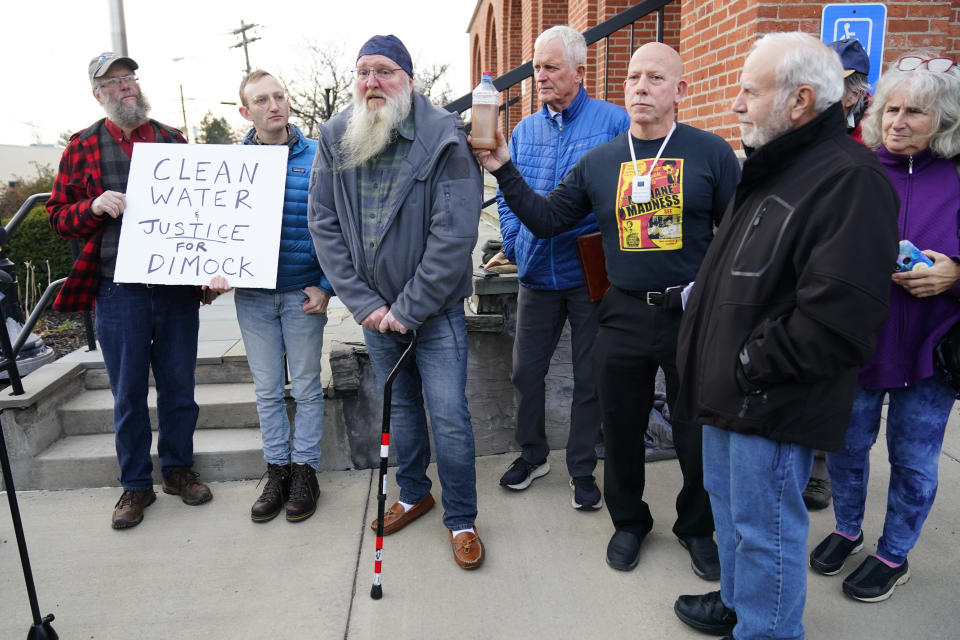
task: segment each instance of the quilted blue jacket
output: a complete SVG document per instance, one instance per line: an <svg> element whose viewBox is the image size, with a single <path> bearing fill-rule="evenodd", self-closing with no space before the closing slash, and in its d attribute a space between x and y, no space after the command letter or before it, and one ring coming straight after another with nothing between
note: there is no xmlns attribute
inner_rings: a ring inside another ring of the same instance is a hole
<svg viewBox="0 0 960 640"><path fill-rule="evenodd" d="M332 294L333 288L323 273L318 262L313 242L307 224L307 207L310 173L317 146L317 141L305 137L296 125L290 125L292 131L287 164L276 287L275 291L282 292L294 290L309 286L316 286ZM243 144L256 144L255 130L251 129L243 140Z"/></svg>
<svg viewBox="0 0 960 640"><path fill-rule="evenodd" d="M550 193L584 153L599 144L610 140L629 128L629 116L622 107L600 100L589 98L583 86L570 106L562 111L562 128L551 116L545 104L540 111L525 118L514 128L509 145L513 162L526 181L534 190L543 195ZM571 229L555 237L544 239L538 238L513 214L498 190L497 196L501 235L505 254L517 263L519 280L526 287L539 290L562 290L584 285L584 279L574 241L577 236L597 230L597 221L592 213Z"/></svg>

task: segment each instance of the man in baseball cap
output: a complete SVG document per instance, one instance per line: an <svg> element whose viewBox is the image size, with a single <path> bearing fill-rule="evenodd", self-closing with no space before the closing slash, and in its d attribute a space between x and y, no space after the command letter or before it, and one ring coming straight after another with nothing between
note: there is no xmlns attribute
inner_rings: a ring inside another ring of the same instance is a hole
<svg viewBox="0 0 960 640"><path fill-rule="evenodd" d="M47 207L52 228L62 237L82 239L83 249L53 305L59 311L88 311L96 304L96 329L114 400L114 430L122 494L113 511L112 528L125 529L140 524L146 508L156 500L151 457L151 423L147 400L150 369L156 379L158 447L164 493L178 495L187 505L199 505L213 498L210 490L193 471L193 436L199 410L194 398L194 372L196 367L199 298L196 287L113 282L133 143L186 143L180 131L148 118L149 105L133 72L139 67L133 59L108 51L90 60L88 71L93 95L108 116L72 136L63 154Z"/></svg>
<svg viewBox="0 0 960 640"><path fill-rule="evenodd" d="M840 58L844 71L844 92L841 98L841 103L847 120L848 132L857 140L862 142L860 135L860 120L866 111L869 104L869 95L868 91L870 87L867 76L870 70L870 60L864 48L857 39L848 38L835 41L826 45L835 51ZM823 507L829 505L829 485L827 491L827 500Z"/></svg>

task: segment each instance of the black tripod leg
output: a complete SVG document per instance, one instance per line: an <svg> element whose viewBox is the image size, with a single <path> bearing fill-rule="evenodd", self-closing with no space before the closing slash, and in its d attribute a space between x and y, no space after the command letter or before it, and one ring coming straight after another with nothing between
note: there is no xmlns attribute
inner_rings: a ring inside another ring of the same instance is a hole
<svg viewBox="0 0 960 640"><path fill-rule="evenodd" d="M10 510L20 555L27 593L34 623L27 636L28 640L57 640L58 636L50 625L54 618L52 613L41 620L39 607L22 524L9 458L2 427L0 422L0 464L10 506Z"/></svg>

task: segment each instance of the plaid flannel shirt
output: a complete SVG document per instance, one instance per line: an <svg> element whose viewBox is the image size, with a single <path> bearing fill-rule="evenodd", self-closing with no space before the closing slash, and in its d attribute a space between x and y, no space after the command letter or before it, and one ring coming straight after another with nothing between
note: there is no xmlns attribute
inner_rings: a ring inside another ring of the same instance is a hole
<svg viewBox="0 0 960 640"><path fill-rule="evenodd" d="M102 229L108 221L106 217L94 215L91 209L93 200L103 193L100 159L99 131L103 118L87 129L72 136L62 156L50 197L46 204L51 227L60 237L84 239L85 243L53 305L57 311L84 311L93 309L100 278L100 244ZM187 143L179 131L155 121L150 120L159 130L161 143Z"/></svg>

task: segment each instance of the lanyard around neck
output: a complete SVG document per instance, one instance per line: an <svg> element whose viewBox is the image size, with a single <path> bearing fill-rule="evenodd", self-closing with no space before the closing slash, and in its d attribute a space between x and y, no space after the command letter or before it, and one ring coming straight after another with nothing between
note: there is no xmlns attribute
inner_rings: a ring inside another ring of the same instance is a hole
<svg viewBox="0 0 960 640"><path fill-rule="evenodd" d="M676 127L676 122L673 122L670 130L664 139L646 176L652 175L653 168L655 167L671 137ZM631 158L636 176L640 175L636 159L632 134L628 131L627 137Z"/></svg>

